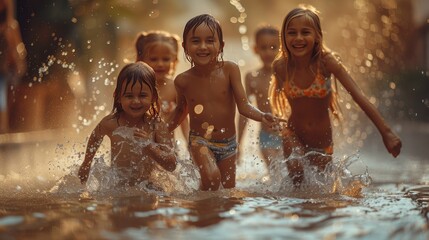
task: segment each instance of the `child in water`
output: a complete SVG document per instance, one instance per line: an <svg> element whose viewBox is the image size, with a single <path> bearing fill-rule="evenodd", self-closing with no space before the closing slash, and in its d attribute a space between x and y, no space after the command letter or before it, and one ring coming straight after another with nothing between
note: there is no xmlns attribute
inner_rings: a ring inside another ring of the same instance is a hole
<svg viewBox="0 0 429 240"><path fill-rule="evenodd" d="M262 64L261 68L248 72L245 77L245 88L248 99L254 98L258 108L262 111L267 112L271 112L271 109L268 96L268 92L270 84L272 72L271 65L279 51L279 29L273 26L264 24L257 29L255 35L255 42L254 51L259 57ZM259 135L259 146L264 162L268 168L272 159L282 155L282 140L278 133L274 131L266 125L261 125ZM239 139L240 145L244 142L243 135L247 123L247 119L240 115L239 120ZM240 161L241 157L238 158Z"/></svg>
<svg viewBox="0 0 429 240"><path fill-rule="evenodd" d="M179 42L179 36L163 31L150 31L148 32L142 32L138 34L135 44L137 55L136 61L142 61L146 63L155 70L156 78L156 85L158 90L161 109L161 117L165 118L173 111L176 106L176 90L174 86L173 77L178 60ZM189 123L187 117L181 124L181 129L185 140L187 140L189 132Z"/></svg>
<svg viewBox="0 0 429 240"><path fill-rule="evenodd" d="M299 6L288 13L283 22L281 30L281 50L273 64L274 80L270 90L270 99L273 111L276 115L284 118L288 116L287 127L282 130L283 137L284 157L289 158L286 163L293 183L298 186L302 183L304 174L303 164L300 159L306 154L311 165L317 166L319 170L324 170L326 165L332 161L333 147L332 127L330 119L329 109L338 117L338 112L335 107L334 94L331 84L331 75L335 76L369 118L375 125L381 135L387 151L395 157L399 155L402 144L400 139L387 124L377 110L364 95L344 66L335 55L323 45L323 36L318 12L312 7Z"/></svg>
<svg viewBox="0 0 429 240"><path fill-rule="evenodd" d="M159 112L158 93L156 87L156 79L155 72L146 64L142 62L128 64L121 70L117 79L117 84L114 93L114 103L112 113L102 119L91 133L88 142L84 160L79 170L78 175L82 183L87 181L91 166L92 161L105 136L109 137L111 145L112 166L117 169L119 174L124 176L126 184L132 186L141 182L149 179L151 172L155 169L155 162L168 171L174 171L176 166L176 158L173 150L172 137L172 133L168 130L166 125L159 117Z"/></svg>
<svg viewBox="0 0 429 240"><path fill-rule="evenodd" d="M175 129L189 113L190 123L189 150L194 163L198 167L201 177L201 190L218 190L221 185L225 188L231 188L235 187L237 145L235 123L235 112L237 107L240 113L253 120L269 124L274 122L275 118L269 113L262 112L251 105L246 96L241 80L239 67L235 63L228 61L223 61L222 55L224 46L222 29L218 21L212 16L208 14L202 14L189 20L184 28L182 45L188 60L191 64L191 68L177 76L174 82L177 90L177 106L168 122L170 131Z"/></svg>

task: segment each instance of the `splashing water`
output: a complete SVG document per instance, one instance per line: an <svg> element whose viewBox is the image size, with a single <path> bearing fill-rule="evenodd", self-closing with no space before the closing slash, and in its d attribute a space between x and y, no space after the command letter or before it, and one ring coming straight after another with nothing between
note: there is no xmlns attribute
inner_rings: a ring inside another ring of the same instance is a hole
<svg viewBox="0 0 429 240"><path fill-rule="evenodd" d="M304 179L300 187L296 187L293 183L288 174L288 170L286 166L286 162L293 158L296 159L296 156L292 156L287 159L281 157L273 158L270 163L268 171L268 176L263 178L264 180L262 184L253 185L245 188L247 191L266 192L270 192L277 195L298 196L306 198L313 197L343 195L353 197L361 197L362 189L369 186L372 181L367 169L364 173L357 174L352 172L350 169L355 163L360 162L359 155L355 154L341 158L335 157L326 167L324 171L319 171L317 167L310 165L306 159L310 155L319 155L322 157L327 155L316 152L308 152L307 154L299 158L303 165L304 171Z"/></svg>
<svg viewBox="0 0 429 240"><path fill-rule="evenodd" d="M82 160L84 144L72 143L71 153L66 145L56 144L55 156L41 159L0 177L2 182L0 202L0 238L24 238L34 233L36 239L62 238L75 239L95 238L112 239L175 238L203 239L214 236L226 239L249 239L269 237L291 239L427 239L427 182L416 177L428 170L426 161L420 162L407 157L403 164L390 164L385 156L364 159L366 163L377 162L393 179L390 183L372 182L372 178L380 177L369 173L358 154L351 154L347 146L361 148L374 129L362 124L351 98L346 94L342 94L347 119L337 135L338 149L346 149L347 154L342 157L336 156L322 173L306 163L304 184L298 189L294 188L287 174L286 159L273 159L267 176L257 177L256 184L251 184L251 173L237 180L240 186L233 190L221 190L217 192L201 192L197 190L199 185L199 172L188 157L180 157L176 170L172 173L157 169L153 173L158 185L154 188L145 182L133 187L116 188L117 184L124 177L111 167L108 150L95 158L87 184L82 186L77 176L78 165ZM328 44L337 47L353 74L364 76L358 84L368 91L374 81L388 80L389 89L370 94L371 102L380 107L399 107L404 100L396 100L398 82L385 76L392 69L400 67L394 55L403 50L403 42L397 37L403 35L401 19L393 5L399 1L382 1L383 8L368 0L359 0L340 4L352 5L358 16L347 14L341 15L333 27L335 31L326 28L330 24L324 24L328 34L338 31L343 44ZM90 112L80 114L77 123L72 126L80 134L108 112L113 78L120 64L91 56L86 63L96 63L95 70L86 77L79 76L74 86L83 85L84 78L90 79L85 96L80 104L89 106ZM244 9L242 2L233 0L228 5L234 6L239 15L230 18L238 35L237 39L243 50L250 49L247 35L255 20L250 1ZM35 165L41 165L49 159L49 170L59 169L66 173L55 175L54 183L47 181L48 175L36 175L35 180L27 176ZM144 6L147 18L161 22L163 17L170 15L159 0L152 0L152 7ZM54 55L40 69L41 74L49 75L49 68L56 64L76 73L76 67L73 63L58 61ZM286 12L294 3L280 2L283 9L273 1L272 17ZM24 162L31 158L30 154L8 155L7 160ZM338 16L336 10L325 10L324 20ZM413 176L404 184L396 179L396 172L402 177ZM401 117L413 111L402 108L396 114ZM254 162L259 161L258 157L247 155L245 161ZM94 49L97 43L87 40L87 49ZM125 23L116 30L128 31L130 24ZM247 58L238 59L240 67L246 67ZM34 148L53 149L42 142ZM363 170L355 172L350 169L360 163ZM407 186L416 182L424 185L415 187ZM145 19L145 24L152 23L155 28L159 25ZM253 166L260 173L262 164ZM31 148L31 143L18 148ZM171 29L180 29L174 25ZM134 2L129 8L134 8Z"/></svg>

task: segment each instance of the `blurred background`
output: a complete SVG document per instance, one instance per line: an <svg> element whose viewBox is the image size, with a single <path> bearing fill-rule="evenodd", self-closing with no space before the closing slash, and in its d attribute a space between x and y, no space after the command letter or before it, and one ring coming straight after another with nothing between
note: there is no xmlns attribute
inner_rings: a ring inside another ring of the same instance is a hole
<svg viewBox="0 0 429 240"><path fill-rule="evenodd" d="M220 21L223 28L225 41L224 59L236 61L242 69L242 76L248 71L259 67L259 60L252 51L255 28L263 22L280 27L285 16L291 9L301 3L313 5L320 11L325 44L334 51L338 52L357 83L402 138L416 140L411 152L428 154L427 145L429 130L429 7L426 0L316 0L310 1L258 0L126 0L17 0L12 2L14 18L18 21L23 42L27 51L27 71L19 80L9 83L7 103L8 108L7 127L0 136L0 150L4 152L12 146L58 138L64 130L78 134L87 134L99 120L112 110L112 96L117 75L124 64L135 60L134 40L140 31L165 30L180 36L187 21L198 14L210 13ZM346 120L337 135L340 144L361 148L379 148L382 144L378 135L371 141L375 129L346 93L340 93ZM190 67L181 50L176 75ZM1 158L12 158L15 152ZM87 137L80 135L81 140Z"/></svg>

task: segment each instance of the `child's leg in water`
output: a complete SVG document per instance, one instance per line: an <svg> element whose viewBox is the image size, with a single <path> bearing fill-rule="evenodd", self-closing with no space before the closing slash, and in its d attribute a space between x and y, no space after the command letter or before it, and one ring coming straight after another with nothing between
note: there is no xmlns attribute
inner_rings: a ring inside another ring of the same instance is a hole
<svg viewBox="0 0 429 240"><path fill-rule="evenodd" d="M313 148L306 151L308 152L312 152L312 154L308 155L311 166L312 165L317 167L320 172L324 171L328 163L332 162L333 147L331 146L330 146L323 149L317 149Z"/></svg>
<svg viewBox="0 0 429 240"><path fill-rule="evenodd" d="M292 181L295 186L299 186L302 182L304 178L304 170L300 157L304 156L305 152L303 146L294 132L287 128L285 128L282 133L283 139L283 153L286 160L286 164L288 169L289 175ZM299 158L295 158L296 155Z"/></svg>
<svg viewBox="0 0 429 240"><path fill-rule="evenodd" d="M214 157L213 154L206 145L191 141L189 148L190 152L192 158L194 163L198 168L200 173L201 179L201 190L218 190L221 182L221 174Z"/></svg>
<svg viewBox="0 0 429 240"><path fill-rule="evenodd" d="M221 175L221 182L224 188L234 188L235 186L236 180L235 182L236 174L236 160L237 154L234 154L234 155L224 159L220 160L217 165L218 165Z"/></svg>
<svg viewBox="0 0 429 240"><path fill-rule="evenodd" d="M306 148L301 142L294 132L289 129L285 129L283 132L283 142L284 156L287 160L286 164L289 172L289 176L295 186L299 186L304 179L304 169L302 161L302 157L306 156L309 164L317 167L320 172L325 171L326 165L332 161L333 147L329 146L323 149L313 148Z"/></svg>

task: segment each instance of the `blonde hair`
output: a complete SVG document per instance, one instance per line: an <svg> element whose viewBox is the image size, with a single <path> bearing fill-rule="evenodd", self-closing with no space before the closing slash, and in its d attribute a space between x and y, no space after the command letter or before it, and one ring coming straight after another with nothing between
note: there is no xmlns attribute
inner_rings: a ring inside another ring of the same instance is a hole
<svg viewBox="0 0 429 240"><path fill-rule="evenodd" d="M318 11L310 5L300 5L288 13L285 18L282 25L280 37L281 46L280 50L272 64L273 73L273 77L270 83L269 94L270 98L269 98L273 114L281 118L287 118L290 114L290 106L283 88L284 82L292 80L294 76L294 69L290 70L289 68L294 65L295 61L286 44L285 33L291 21L296 18L303 16L313 27L316 33L315 43L312 54L310 64L315 64L320 67L322 56L327 53L332 52L323 44L323 33L321 28L321 24ZM339 109L336 95L336 91L332 91L330 108L335 117L339 119Z"/></svg>

